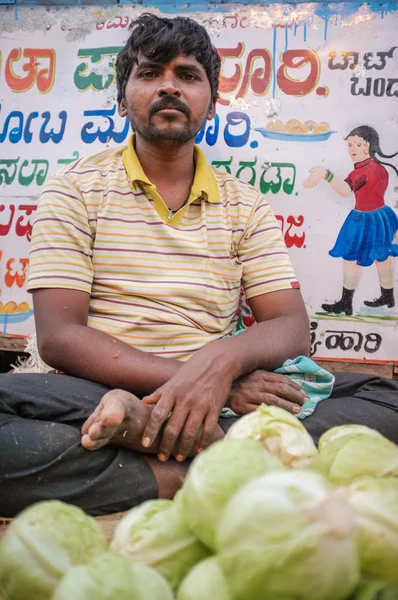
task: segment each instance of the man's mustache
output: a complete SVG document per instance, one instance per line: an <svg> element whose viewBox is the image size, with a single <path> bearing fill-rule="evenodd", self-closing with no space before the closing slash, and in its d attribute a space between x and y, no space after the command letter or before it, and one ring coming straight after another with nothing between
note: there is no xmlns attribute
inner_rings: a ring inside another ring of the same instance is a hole
<svg viewBox="0 0 398 600"><path fill-rule="evenodd" d="M191 113L190 108L180 101L180 100L173 96L167 97L165 96L152 105L149 110L149 118L156 112L160 110L168 108L172 108L180 111L190 118Z"/></svg>

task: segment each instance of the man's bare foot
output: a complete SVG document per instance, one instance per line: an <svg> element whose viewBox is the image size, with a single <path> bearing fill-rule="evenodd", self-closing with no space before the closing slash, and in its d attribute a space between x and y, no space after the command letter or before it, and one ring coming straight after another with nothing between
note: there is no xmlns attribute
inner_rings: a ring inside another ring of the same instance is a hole
<svg viewBox="0 0 398 600"><path fill-rule="evenodd" d="M97 407L84 424L81 431L82 435L81 445L89 450L96 450L110 443L128 447L135 450L146 451L141 445L141 435L152 411L152 407L141 402L136 396L123 390L116 389L105 394Z"/></svg>
<svg viewBox="0 0 398 600"><path fill-rule="evenodd" d="M114 389L104 395L97 407L83 425L81 430L82 436L81 445L88 450L94 451L108 444L121 446L144 453L154 454L158 452L162 431L150 447L145 447L141 445L142 436L154 406L142 403L136 396L124 390ZM225 436L223 431L219 425L215 431L213 442ZM197 452L197 445L200 439L201 433L200 432L189 456L194 456ZM171 455L175 456L178 452L178 441Z"/></svg>

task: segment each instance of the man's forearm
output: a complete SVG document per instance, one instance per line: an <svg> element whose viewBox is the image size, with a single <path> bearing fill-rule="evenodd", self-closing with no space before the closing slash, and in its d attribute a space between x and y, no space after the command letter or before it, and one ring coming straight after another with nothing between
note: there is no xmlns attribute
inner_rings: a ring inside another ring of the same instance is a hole
<svg viewBox="0 0 398 600"><path fill-rule="evenodd" d="M133 348L105 333L90 327L76 324L67 326L49 341L40 343L39 335L39 349L42 359L50 366L75 376L91 380L102 384L110 388L119 388L127 390L139 396L150 394L167 381L176 373L182 364L180 361L158 357Z"/></svg>
<svg viewBox="0 0 398 600"><path fill-rule="evenodd" d="M227 362L231 365L234 380L258 369L272 371L281 366L285 360L301 355L308 355L310 348L310 338L308 321L298 316L282 316L256 324L240 334L213 343L220 345L219 349Z"/></svg>

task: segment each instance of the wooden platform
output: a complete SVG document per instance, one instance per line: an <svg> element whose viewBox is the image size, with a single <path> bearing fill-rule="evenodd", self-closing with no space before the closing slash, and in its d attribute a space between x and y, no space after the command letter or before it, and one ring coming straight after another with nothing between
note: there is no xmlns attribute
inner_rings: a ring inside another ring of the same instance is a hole
<svg viewBox="0 0 398 600"><path fill-rule="evenodd" d="M108 540L110 541L112 537L115 528L118 523L121 519L121 518L127 513L123 512L113 514L99 517L96 517L96 519L101 525L103 529Z"/></svg>
<svg viewBox="0 0 398 600"><path fill-rule="evenodd" d="M316 363L323 368L331 372L356 372L369 374L381 377L384 377L392 379L398 379L398 367L391 364L372 364L368 362L354 363L355 362L338 361L318 360L314 359Z"/></svg>
<svg viewBox="0 0 398 600"><path fill-rule="evenodd" d="M0 351L7 351L19 353L25 352L24 351L26 343L25 338L13 337L6 337L0 336Z"/></svg>

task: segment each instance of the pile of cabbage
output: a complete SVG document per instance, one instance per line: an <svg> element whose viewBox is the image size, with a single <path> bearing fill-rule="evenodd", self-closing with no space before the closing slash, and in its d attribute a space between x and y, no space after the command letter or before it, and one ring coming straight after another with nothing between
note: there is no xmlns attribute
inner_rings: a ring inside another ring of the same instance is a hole
<svg viewBox="0 0 398 600"><path fill-rule="evenodd" d="M374 430L358 425L348 425L332 428L321 437L317 448L299 420L281 408L264 406L243 417L231 427L226 437L198 455L193 462L181 489L173 500L150 500L130 510L118 524L109 545L98 522L78 508L57 501L41 502L26 509L13 521L0 543L0 600L398 600L398 447Z"/></svg>

